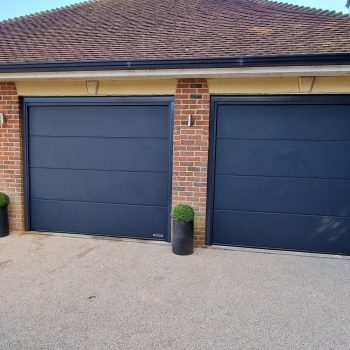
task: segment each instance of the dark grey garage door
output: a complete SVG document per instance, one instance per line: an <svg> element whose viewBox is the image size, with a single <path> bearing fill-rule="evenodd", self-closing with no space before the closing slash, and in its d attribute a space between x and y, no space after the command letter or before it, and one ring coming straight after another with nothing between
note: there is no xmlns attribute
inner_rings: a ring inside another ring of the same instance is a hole
<svg viewBox="0 0 350 350"><path fill-rule="evenodd" d="M214 244L318 252L350 254L350 98L338 96L313 96L315 97L245 98L215 98L214 103L214 115L212 119L211 182L210 193L211 203L209 219L209 242Z"/></svg>
<svg viewBox="0 0 350 350"><path fill-rule="evenodd" d="M170 158L170 125L171 103L169 98L142 99L138 98L118 99L105 98L75 99L54 99L26 99L25 103L27 111L25 120L28 135L27 224L31 230L98 234L102 235L151 239L167 239L169 222Z"/></svg>

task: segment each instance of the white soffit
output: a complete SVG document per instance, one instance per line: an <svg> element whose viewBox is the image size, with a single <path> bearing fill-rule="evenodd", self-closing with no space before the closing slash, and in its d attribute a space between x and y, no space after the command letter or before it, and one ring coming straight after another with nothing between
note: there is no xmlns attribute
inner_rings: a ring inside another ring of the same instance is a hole
<svg viewBox="0 0 350 350"><path fill-rule="evenodd" d="M29 72L20 72L0 73L0 81L38 80L77 80L132 79L158 79L181 78L224 78L247 77L277 77L300 76L350 76L350 65L334 65L326 66L288 66L266 67L223 68L209 68L187 69L148 69L126 70L107 70L85 71L63 71L37 72L33 71Z"/></svg>

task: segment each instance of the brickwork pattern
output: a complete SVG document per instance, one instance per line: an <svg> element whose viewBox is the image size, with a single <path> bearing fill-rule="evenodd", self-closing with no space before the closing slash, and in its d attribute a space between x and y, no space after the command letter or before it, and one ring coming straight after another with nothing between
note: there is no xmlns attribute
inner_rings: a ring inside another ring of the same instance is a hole
<svg viewBox="0 0 350 350"><path fill-rule="evenodd" d="M206 79L186 79L178 79L175 97L174 114L173 158L173 186L172 191L173 205L182 203L191 205L195 211L195 246L205 245L205 229L207 190L207 177L209 132L210 97ZM189 114L193 116L194 126L188 126L188 120Z"/></svg>
<svg viewBox="0 0 350 350"><path fill-rule="evenodd" d="M9 207L10 227L10 231L21 231L24 229L23 218L23 181L22 172L21 131L21 123L19 101L15 84L10 82L0 82L0 113L4 114L6 122L0 129L0 191L5 193L10 196L11 203Z"/></svg>

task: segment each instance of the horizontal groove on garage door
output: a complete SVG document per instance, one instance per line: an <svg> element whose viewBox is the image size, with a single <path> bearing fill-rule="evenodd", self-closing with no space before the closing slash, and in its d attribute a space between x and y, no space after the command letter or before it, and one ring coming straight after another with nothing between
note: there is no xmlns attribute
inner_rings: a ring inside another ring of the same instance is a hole
<svg viewBox="0 0 350 350"><path fill-rule="evenodd" d="M256 138L253 139L249 138L217 138L217 140L231 140L246 141L250 140L259 141L295 141L312 142L316 142L320 141L325 142L343 142L350 141L347 139L329 139L325 140L321 139L296 139L288 138L284 139L280 138L278 139L260 138L262 139Z"/></svg>
<svg viewBox="0 0 350 350"><path fill-rule="evenodd" d="M149 207L162 208L166 208L166 206L158 205L137 204L125 203L117 203L107 202L87 201L70 200L66 200L60 199L61 200L53 199L48 199L38 198L32 197L31 200L34 201L42 201L61 202L80 203L85 203L102 204L120 206Z"/></svg>
<svg viewBox="0 0 350 350"><path fill-rule="evenodd" d="M295 213L275 212L264 211L250 210L241 210L227 209L223 209L217 208L216 207L215 212L226 212L245 213L252 213L263 214L282 215L302 216L308 216L319 217L326 218L324 217L331 218L350 218L350 216L341 216L329 215L325 215L319 214L321 215L313 214Z"/></svg>
<svg viewBox="0 0 350 350"><path fill-rule="evenodd" d="M120 170L96 169L82 169L66 168L50 167L51 168L46 167L32 166L29 168L34 169L41 169L60 170L64 170L81 171L104 172L110 172L129 173L135 173L154 174L167 174L168 172L147 171L142 171L134 170L136 171L130 170Z"/></svg>
<svg viewBox="0 0 350 350"><path fill-rule="evenodd" d="M217 173L216 176L236 177L250 177L255 178L253 177L260 178L277 178L296 179L305 179L305 178L306 177L290 176L284 176L264 175L259 175L239 174L223 174ZM306 179L315 180L325 180L344 181L350 181L350 178L330 178L312 177L307 177Z"/></svg>
<svg viewBox="0 0 350 350"><path fill-rule="evenodd" d="M37 137L41 138L39 137L62 138L80 138L107 139L153 139L168 140L168 137L151 137L153 136L146 137L142 137L136 136L138 137L126 136L111 136L107 137L99 136L88 136L90 135L82 136L73 136L75 135L66 136L54 135L56 136L40 135L31 135Z"/></svg>

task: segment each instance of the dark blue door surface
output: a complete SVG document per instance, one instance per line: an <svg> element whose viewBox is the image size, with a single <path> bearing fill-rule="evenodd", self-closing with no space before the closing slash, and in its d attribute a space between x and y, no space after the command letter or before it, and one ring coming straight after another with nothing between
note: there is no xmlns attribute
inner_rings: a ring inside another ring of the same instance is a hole
<svg viewBox="0 0 350 350"><path fill-rule="evenodd" d="M212 167L211 196L212 202L210 221L211 244L225 245L344 254L350 254L350 99L346 97L316 97L312 98L300 97L282 97L269 99L219 98L213 102L214 112L212 130Z"/></svg>
<svg viewBox="0 0 350 350"><path fill-rule="evenodd" d="M30 230L97 234L112 236L167 240L169 222L170 156L170 122L171 108L169 99L150 100L130 99L113 101L97 98L85 104L83 99L76 103L72 100L57 100L53 103L29 103L28 112L28 138L30 225Z"/></svg>

